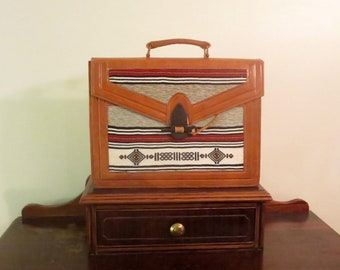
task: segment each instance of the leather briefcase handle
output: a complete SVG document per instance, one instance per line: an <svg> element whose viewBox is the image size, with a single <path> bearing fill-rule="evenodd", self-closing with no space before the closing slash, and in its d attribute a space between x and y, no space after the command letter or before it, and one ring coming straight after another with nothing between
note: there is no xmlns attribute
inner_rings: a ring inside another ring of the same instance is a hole
<svg viewBox="0 0 340 270"><path fill-rule="evenodd" d="M146 46L148 50L146 56L148 58L150 57L150 53L151 49L152 49L164 46L176 44L180 44L193 45L201 47L204 51L204 58L208 58L209 57L208 48L210 47L210 43L206 42L207 41L202 41L190 39L167 39L165 40L151 41L146 44Z"/></svg>

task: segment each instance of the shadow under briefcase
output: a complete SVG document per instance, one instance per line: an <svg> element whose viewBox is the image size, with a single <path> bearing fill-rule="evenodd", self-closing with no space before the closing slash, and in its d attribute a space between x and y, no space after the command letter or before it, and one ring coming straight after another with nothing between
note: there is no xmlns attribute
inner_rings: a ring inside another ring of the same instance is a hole
<svg viewBox="0 0 340 270"><path fill-rule="evenodd" d="M262 204L272 198L259 184L260 166L260 132L261 98L263 94L263 61L257 60L208 58L209 42L183 39L173 39L147 43L148 53L146 58L93 58L90 62L90 126L92 174L80 203L86 204L90 250L92 254L134 251L239 248L262 249ZM150 58L150 49L178 43L196 45L204 49L204 58Z"/></svg>

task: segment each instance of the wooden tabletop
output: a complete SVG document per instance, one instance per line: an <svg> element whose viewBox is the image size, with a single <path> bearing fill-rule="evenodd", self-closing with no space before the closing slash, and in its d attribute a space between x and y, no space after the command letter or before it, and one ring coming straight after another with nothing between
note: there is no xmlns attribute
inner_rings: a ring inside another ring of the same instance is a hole
<svg viewBox="0 0 340 270"><path fill-rule="evenodd" d="M108 269L113 270L141 270L146 269L201 270L223 270L250 270L254 269L273 270L340 270L340 236L313 213L309 211L309 215L304 215L300 213L274 213L266 214L265 239L263 252L245 251L211 251L153 253L145 254L124 254L111 256L89 257L87 253L86 233L83 220L64 219L60 218L48 219L31 224L22 224L20 217L16 219L0 239L0 270L30 269L34 270L51 269L82 270L89 269L104 270Z"/></svg>

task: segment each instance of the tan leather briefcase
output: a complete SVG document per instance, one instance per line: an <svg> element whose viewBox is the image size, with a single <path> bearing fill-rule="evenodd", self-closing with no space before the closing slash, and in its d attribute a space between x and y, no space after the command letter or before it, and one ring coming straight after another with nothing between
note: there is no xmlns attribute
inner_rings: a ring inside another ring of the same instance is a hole
<svg viewBox="0 0 340 270"><path fill-rule="evenodd" d="M147 43L148 56L144 58L95 58L90 60L90 95L92 170L93 185L98 188L113 187L216 187L257 186L259 182L260 156L260 121L261 97L263 93L263 64L261 60L222 59L208 58L209 43L192 40L174 39ZM150 49L175 43L183 43L197 45L203 48L205 53L203 58L190 59L186 58L150 58Z"/></svg>

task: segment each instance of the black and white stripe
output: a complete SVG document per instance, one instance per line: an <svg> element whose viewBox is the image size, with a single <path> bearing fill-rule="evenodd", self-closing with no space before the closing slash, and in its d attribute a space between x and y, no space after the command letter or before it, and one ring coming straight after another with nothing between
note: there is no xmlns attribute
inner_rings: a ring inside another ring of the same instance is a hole
<svg viewBox="0 0 340 270"><path fill-rule="evenodd" d="M161 134L163 135L167 135L171 134L170 129L171 128L155 127L122 127L108 126L108 134L117 135L157 135ZM214 134L218 135L239 134L243 134L244 130L243 126L235 126L233 127L211 127L206 129L201 132L201 134Z"/></svg>
<svg viewBox="0 0 340 270"><path fill-rule="evenodd" d="M216 166L207 164L203 164L199 165L191 166L189 164L188 166L182 165L172 165L164 166L165 165L156 166L158 165L146 166L139 167L135 166L123 166L125 167L110 165L109 167L110 171L128 171L132 172L137 171L139 172L144 171L189 171L193 170L200 171L200 170L205 171L209 170L218 171L226 170L231 171L238 171L243 170L244 166L244 164L236 164L220 165Z"/></svg>
<svg viewBox="0 0 340 270"><path fill-rule="evenodd" d="M227 78L206 78L184 77L128 77L114 76L110 76L108 80L112 83L121 84L210 84L215 85L222 84L220 85L237 84L241 84L246 82L247 78L243 77Z"/></svg>
<svg viewBox="0 0 340 270"><path fill-rule="evenodd" d="M216 143L206 142L187 142L189 143L182 142L184 143L176 142L159 142L155 143L135 142L124 143L120 142L119 143L111 142L108 143L109 149L128 149L132 150L137 148L140 149L175 149L179 150L182 149L195 148L199 149L208 148L222 147L229 148L240 148L244 147L244 143L245 142L242 141L238 142L220 142Z"/></svg>

